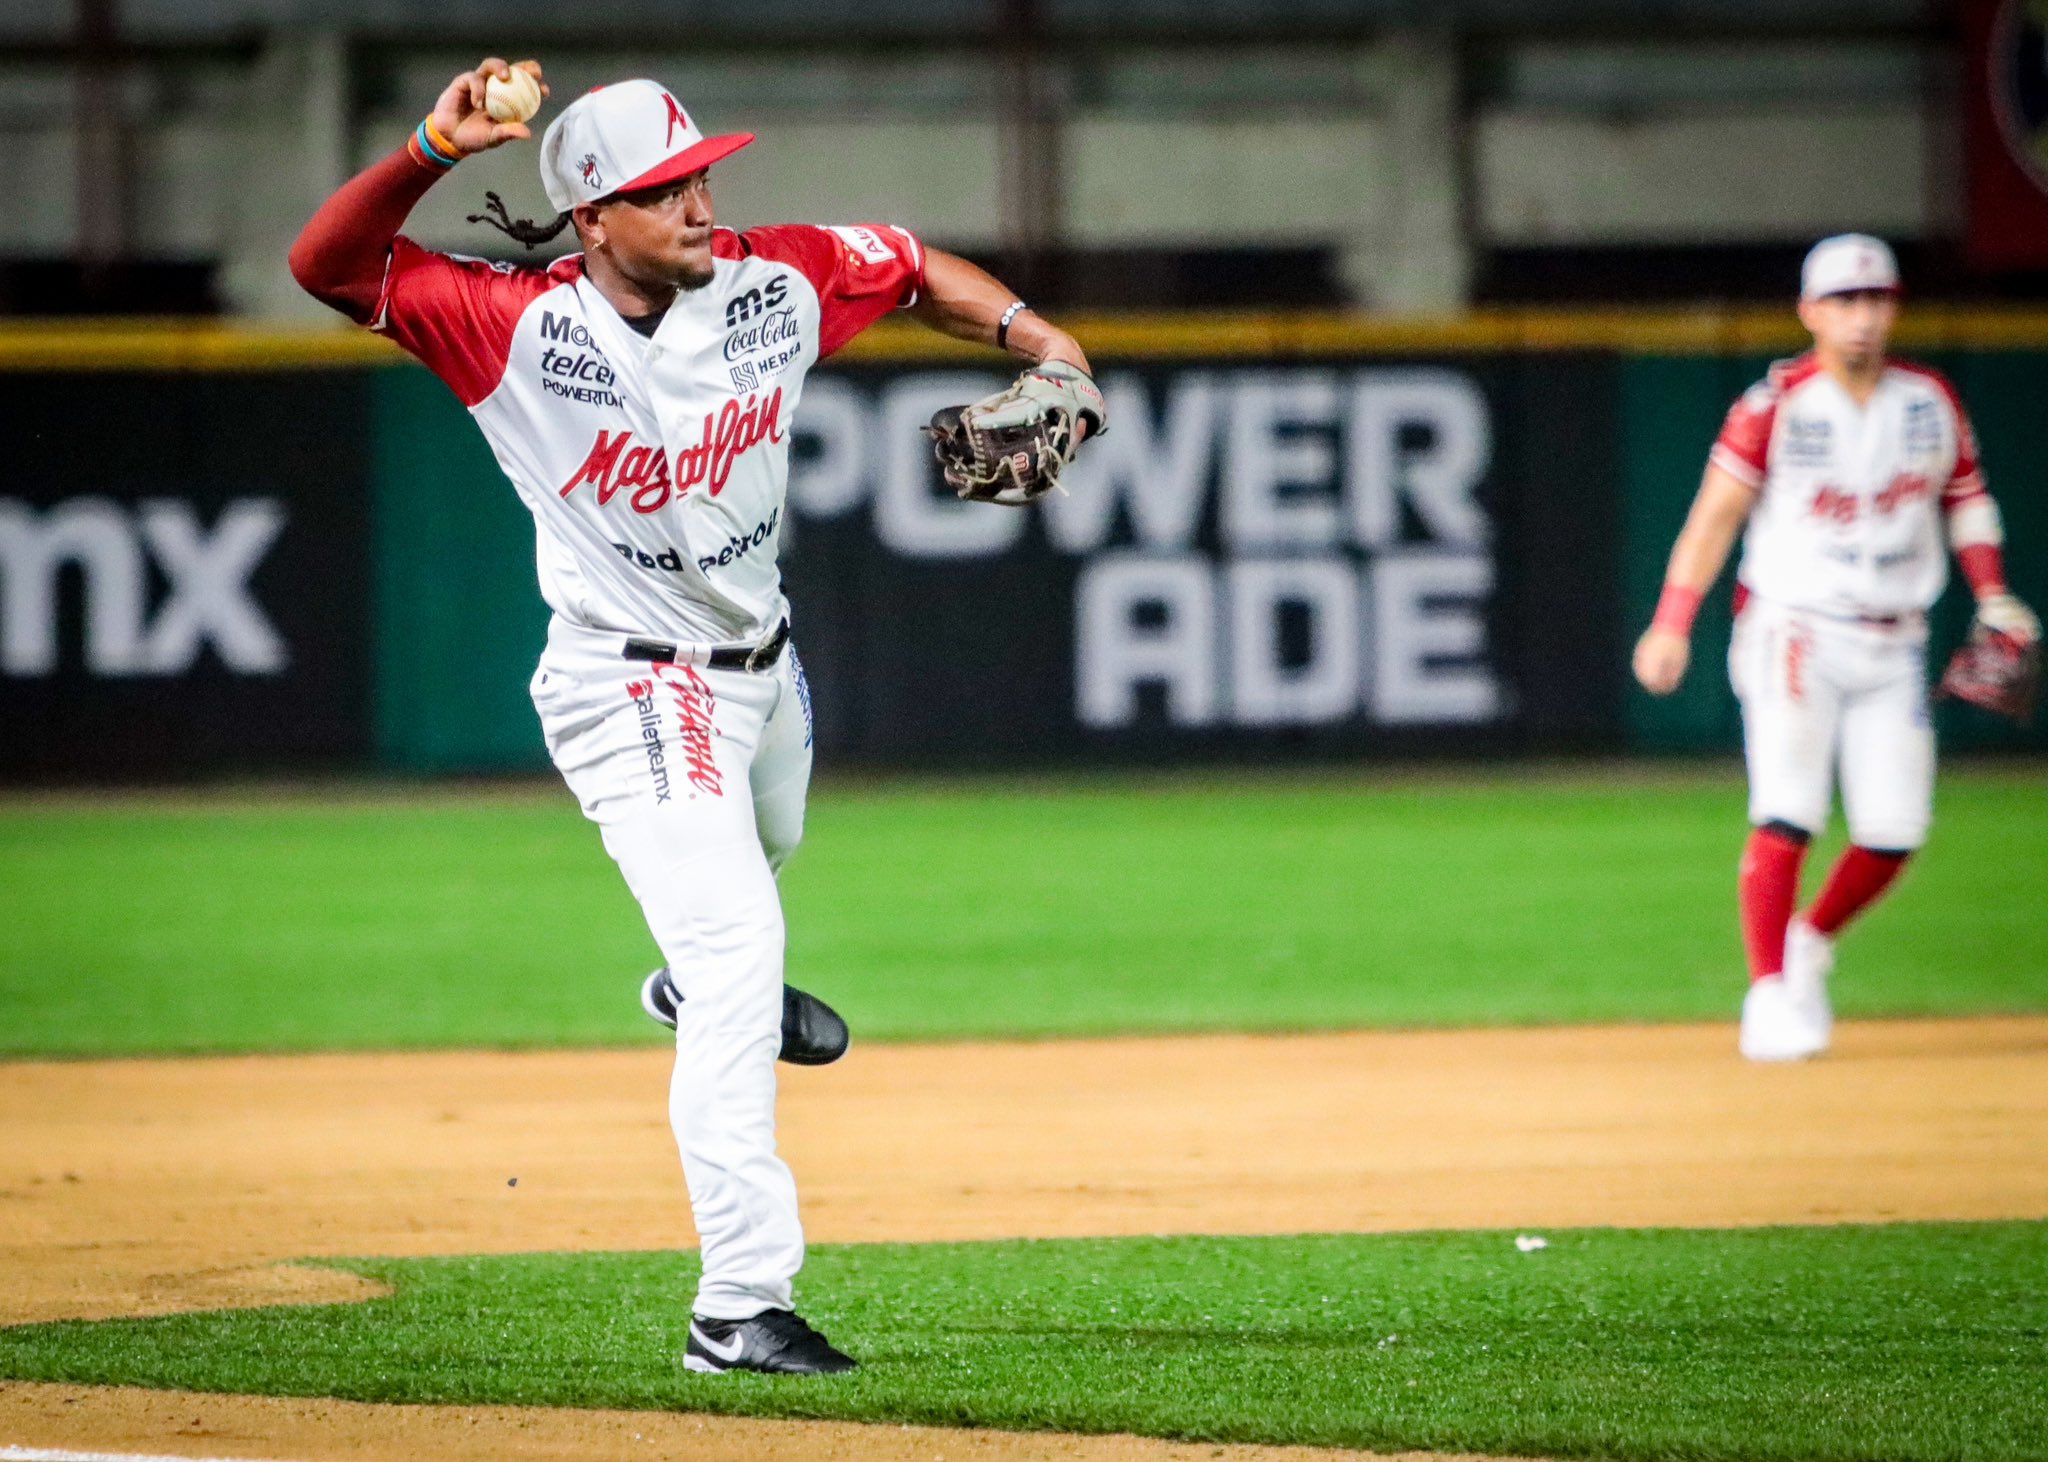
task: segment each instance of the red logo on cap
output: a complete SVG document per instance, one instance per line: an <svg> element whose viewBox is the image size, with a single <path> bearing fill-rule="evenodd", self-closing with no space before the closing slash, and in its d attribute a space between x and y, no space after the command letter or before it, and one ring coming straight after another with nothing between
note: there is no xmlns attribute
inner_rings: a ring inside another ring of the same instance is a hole
<svg viewBox="0 0 2048 1462"><path fill-rule="evenodd" d="M690 127L689 120L671 94L663 93L667 109L667 135L666 146L673 146L675 128L679 125L687 132Z"/></svg>

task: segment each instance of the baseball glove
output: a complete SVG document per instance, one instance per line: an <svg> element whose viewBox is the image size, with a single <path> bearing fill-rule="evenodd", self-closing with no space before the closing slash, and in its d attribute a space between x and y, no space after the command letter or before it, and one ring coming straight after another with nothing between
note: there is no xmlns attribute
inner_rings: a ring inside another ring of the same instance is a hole
<svg viewBox="0 0 2048 1462"><path fill-rule="evenodd" d="M2025 725L2031 721L2038 699L2042 680L2042 657L2038 640L2024 640L1979 621L1951 659L1942 676L1939 689L1942 695L1960 699Z"/></svg>
<svg viewBox="0 0 2048 1462"><path fill-rule="evenodd" d="M1099 435L1106 426L1103 394L1088 375L1072 365L1054 361L1028 368L1009 388L972 404L940 410L926 428L947 484L963 499L1009 506L1024 506L1058 487L1060 475L1080 444L1079 423L1086 422L1088 435Z"/></svg>

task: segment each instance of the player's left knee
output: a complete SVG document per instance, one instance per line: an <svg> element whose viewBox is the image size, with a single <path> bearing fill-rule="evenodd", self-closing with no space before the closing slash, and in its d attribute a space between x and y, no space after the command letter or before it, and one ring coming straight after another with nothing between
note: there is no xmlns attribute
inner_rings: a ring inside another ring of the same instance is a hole
<svg viewBox="0 0 2048 1462"><path fill-rule="evenodd" d="M764 819L759 824L759 831L764 852L772 872L779 873L780 869L797 850L803 839L803 818L800 811L795 816L782 819Z"/></svg>
<svg viewBox="0 0 2048 1462"><path fill-rule="evenodd" d="M1850 828L1850 839L1853 845L1874 856L1903 861L1921 848L1926 840L1929 827L1896 824Z"/></svg>

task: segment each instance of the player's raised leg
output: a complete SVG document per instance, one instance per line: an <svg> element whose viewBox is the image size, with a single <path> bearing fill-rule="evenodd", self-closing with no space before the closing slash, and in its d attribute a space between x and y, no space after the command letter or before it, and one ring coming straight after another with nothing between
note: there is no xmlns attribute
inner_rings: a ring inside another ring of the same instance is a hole
<svg viewBox="0 0 2048 1462"><path fill-rule="evenodd" d="M750 772L756 823L764 856L777 875L801 843L813 757L813 722L808 685L793 643L787 648L774 676L779 689ZM848 1025L829 1004L807 992L785 984L780 1059L793 1065L827 1065L843 1056L851 1043Z"/></svg>
<svg viewBox="0 0 2048 1462"><path fill-rule="evenodd" d="M774 676L779 686L749 772L757 835L772 872L778 873L800 843L812 761L811 718L807 687L792 645ZM779 1059L794 1065L819 1066L837 1061L850 1047L850 1032L844 1019L824 1000L784 982ZM677 1023L678 991L667 965L646 975L641 987L641 1005L650 1018L673 1030Z"/></svg>
<svg viewBox="0 0 2048 1462"><path fill-rule="evenodd" d="M760 748L750 770L750 783L760 841L770 866L777 874L801 843L813 760L813 722L808 685L794 644L787 647L773 678L777 688L776 699L763 730Z"/></svg>

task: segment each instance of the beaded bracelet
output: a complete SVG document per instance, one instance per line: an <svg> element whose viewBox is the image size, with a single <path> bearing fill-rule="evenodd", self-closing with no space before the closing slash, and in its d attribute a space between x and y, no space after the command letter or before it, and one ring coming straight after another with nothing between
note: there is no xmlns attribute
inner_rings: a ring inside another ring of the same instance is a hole
<svg viewBox="0 0 2048 1462"><path fill-rule="evenodd" d="M1024 301L1019 300L1011 303L1002 314L999 321L996 334L996 343L999 349L1006 348L1007 333L1016 316L1028 308Z"/></svg>

